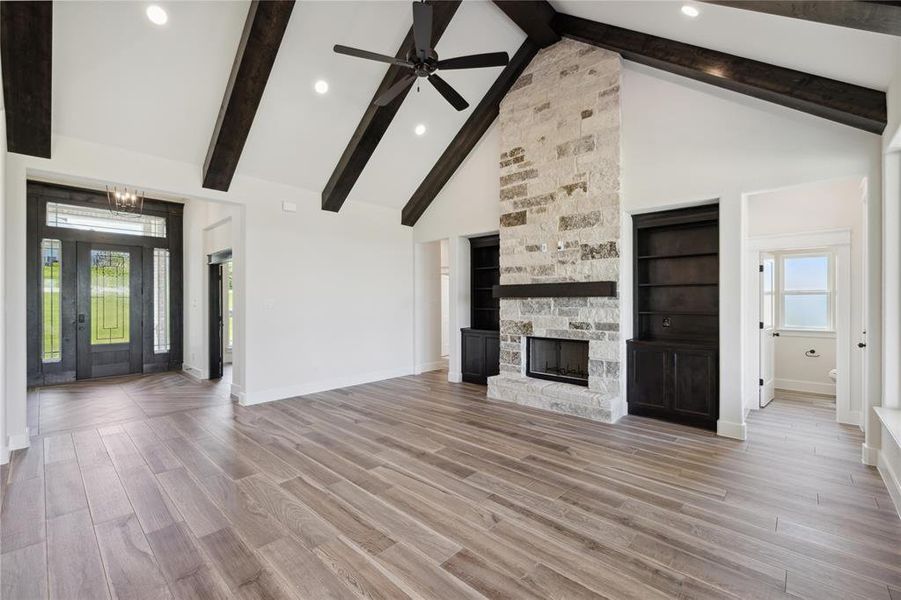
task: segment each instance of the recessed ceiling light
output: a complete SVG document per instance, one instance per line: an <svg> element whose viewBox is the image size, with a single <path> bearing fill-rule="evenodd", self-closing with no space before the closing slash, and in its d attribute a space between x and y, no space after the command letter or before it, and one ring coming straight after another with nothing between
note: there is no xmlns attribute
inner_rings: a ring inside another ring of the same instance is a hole
<svg viewBox="0 0 901 600"><path fill-rule="evenodd" d="M681 12L685 15L691 18L695 18L695 17L699 16L699 9L692 5L686 4L681 7Z"/></svg>
<svg viewBox="0 0 901 600"><path fill-rule="evenodd" d="M146 14L149 20L153 23L160 26L166 24L168 20L167 12L161 7L157 5L149 5L146 9Z"/></svg>
<svg viewBox="0 0 901 600"><path fill-rule="evenodd" d="M324 94L328 92L329 86L327 82L323 80L317 80L314 85L314 90L320 94Z"/></svg>
<svg viewBox="0 0 901 600"><path fill-rule="evenodd" d="M414 129L414 133L418 136L423 136L426 132L426 126L423 124L417 124Z"/></svg>

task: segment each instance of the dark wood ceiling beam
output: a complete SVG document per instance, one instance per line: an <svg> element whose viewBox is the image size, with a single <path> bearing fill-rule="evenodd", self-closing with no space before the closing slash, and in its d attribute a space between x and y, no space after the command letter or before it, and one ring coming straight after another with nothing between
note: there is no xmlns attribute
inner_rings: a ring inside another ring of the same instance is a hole
<svg viewBox="0 0 901 600"><path fill-rule="evenodd" d="M234 175L291 15L295 0L253 0L250 5L244 28L203 168L203 188L227 191Z"/></svg>
<svg viewBox="0 0 901 600"><path fill-rule="evenodd" d="M887 118L886 97L884 92L842 82L659 37L558 13L553 20L554 29L563 36L614 51L626 59L778 104L880 135L885 128Z"/></svg>
<svg viewBox="0 0 901 600"><path fill-rule="evenodd" d="M0 2L0 60L2 64L3 93L6 118L7 151L45 158L51 158L52 100L52 25L53 2L32 1L10 2Z"/></svg>
<svg viewBox="0 0 901 600"><path fill-rule="evenodd" d="M901 3L857 0L848 1L844 0L785 1L779 0L703 0L703 2L752 11L873 32L901 36Z"/></svg>
<svg viewBox="0 0 901 600"><path fill-rule="evenodd" d="M546 47L560 40L560 36L551 26L551 22L557 11L545 0L494 0L495 5L499 7L532 41L542 47Z"/></svg>
<svg viewBox="0 0 901 600"><path fill-rule="evenodd" d="M410 70L396 65L390 65L381 83L373 95L373 99L367 107L356 129L322 192L322 209L335 212L340 210L349 194L384 135L408 93L409 88L385 106L376 106L373 101L404 77L410 74ZM433 6L433 27L431 48L436 46L460 4L460 0L432 1L428 0ZM399 58L406 58L414 49L413 31L412 26L395 56Z"/></svg>
<svg viewBox="0 0 901 600"><path fill-rule="evenodd" d="M498 116L500 103L517 81L522 73L541 48L538 44L527 38L476 107L453 140L402 210L402 225L413 226L426 210Z"/></svg>

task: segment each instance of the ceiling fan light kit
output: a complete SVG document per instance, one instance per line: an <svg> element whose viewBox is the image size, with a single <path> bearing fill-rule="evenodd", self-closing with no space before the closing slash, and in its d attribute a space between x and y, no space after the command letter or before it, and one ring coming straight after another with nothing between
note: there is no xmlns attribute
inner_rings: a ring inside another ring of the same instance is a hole
<svg viewBox="0 0 901 600"><path fill-rule="evenodd" d="M340 54L382 62L410 69L411 73L405 76L374 100L376 106L386 106L408 89L419 78L426 78L433 87L458 111L465 110L469 105L463 97L448 83L435 72L439 70L466 69L505 66L510 62L507 52L497 52L476 54L440 60L436 51L431 47L432 31L432 6L425 2L413 2L413 32L415 49L403 59L391 56L354 48L338 44L334 46L334 51Z"/></svg>

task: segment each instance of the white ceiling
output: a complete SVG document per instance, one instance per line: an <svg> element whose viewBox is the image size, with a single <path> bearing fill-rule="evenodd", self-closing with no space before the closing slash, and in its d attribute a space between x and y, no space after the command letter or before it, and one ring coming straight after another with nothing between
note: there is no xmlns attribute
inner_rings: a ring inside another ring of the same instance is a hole
<svg viewBox="0 0 901 600"><path fill-rule="evenodd" d="M55 133L195 164L201 170L247 12L247 0L231 2L160 2L170 14L165 27L154 26L144 17L145 2L54 2L53 126ZM387 54L395 53L411 24L410 2L404 1L297 2L240 162L237 173L321 192L387 68L382 64L333 54L331 46L340 43ZM699 3L700 17L692 21L681 15L679 2L593 2L573 0L551 0L554 7L563 12L880 89L888 85L897 38ZM361 201L402 208L499 73L497 68L442 73L470 103L471 109L458 113L427 84L408 96L349 197L349 202ZM465 0L436 48L441 57L503 50L513 55L525 36L491 1ZM316 79L328 80L330 91L322 97L312 90ZM414 136L413 127L422 122L429 129L423 137Z"/></svg>
<svg viewBox="0 0 901 600"><path fill-rule="evenodd" d="M688 0L594 1L572 0L549 0L555 9L560 12L695 45L884 91L891 80L893 57L898 51L898 37L886 35ZM694 20L681 14L681 6L689 2L701 12Z"/></svg>

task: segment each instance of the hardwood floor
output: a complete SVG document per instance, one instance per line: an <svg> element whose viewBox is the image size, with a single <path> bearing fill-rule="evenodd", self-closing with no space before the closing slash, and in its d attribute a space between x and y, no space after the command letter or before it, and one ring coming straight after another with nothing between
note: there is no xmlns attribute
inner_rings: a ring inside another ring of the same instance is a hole
<svg viewBox="0 0 901 600"><path fill-rule="evenodd" d="M32 395L30 413L36 435L29 450L16 452L6 470L2 510L2 598L20 600L36 598L253 598L368 599L789 598L901 598L901 523L877 471L859 464L862 435L857 428L837 425L828 406L781 399L750 417L750 440L738 443L706 432L633 416L608 426L484 399L485 387L449 383L437 371L247 408L230 403L225 384L198 383L177 373L41 389Z"/></svg>

